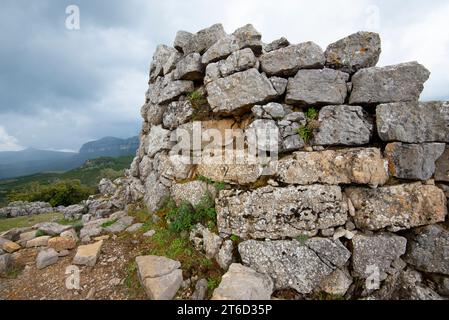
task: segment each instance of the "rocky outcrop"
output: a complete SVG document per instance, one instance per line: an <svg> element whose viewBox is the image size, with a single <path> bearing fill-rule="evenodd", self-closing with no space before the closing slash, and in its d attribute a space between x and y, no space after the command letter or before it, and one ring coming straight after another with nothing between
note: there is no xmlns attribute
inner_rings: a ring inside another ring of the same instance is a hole
<svg viewBox="0 0 449 320"><path fill-rule="evenodd" d="M13 202L9 203L6 207L0 209L0 217L10 218L24 216L33 215L37 215L51 213L58 211L52 207L49 203L43 202L27 202L19 201L17 202Z"/></svg>

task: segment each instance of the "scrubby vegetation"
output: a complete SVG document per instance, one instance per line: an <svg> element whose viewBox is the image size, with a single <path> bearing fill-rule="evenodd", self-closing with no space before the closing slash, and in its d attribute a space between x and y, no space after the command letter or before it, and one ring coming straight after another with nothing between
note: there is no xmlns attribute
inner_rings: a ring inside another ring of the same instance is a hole
<svg viewBox="0 0 449 320"><path fill-rule="evenodd" d="M307 110L305 114L306 118L306 124L302 124L298 129L298 133L299 135L303 140L306 144L313 138L313 133L317 125L318 111L314 108L312 107Z"/></svg>
<svg viewBox="0 0 449 320"><path fill-rule="evenodd" d="M126 157L112 158L105 157L87 161L82 167L63 173L42 173L14 179L0 180L0 206L7 204L9 196L13 193L23 193L31 189L33 183L37 183L41 186L47 186L61 181L70 180L79 180L82 186L91 188L92 193L97 193L95 189L102 178L107 178L112 180L121 176L123 176L123 170L129 167L134 157Z"/></svg>

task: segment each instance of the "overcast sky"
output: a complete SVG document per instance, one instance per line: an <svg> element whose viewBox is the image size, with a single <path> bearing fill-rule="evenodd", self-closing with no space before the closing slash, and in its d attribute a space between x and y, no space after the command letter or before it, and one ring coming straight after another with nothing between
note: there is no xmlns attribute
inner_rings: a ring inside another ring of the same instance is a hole
<svg viewBox="0 0 449 320"><path fill-rule="evenodd" d="M83 143L106 136L129 137L138 134L141 123L139 112L147 88L148 70L155 47L160 43L172 45L177 30L195 31L221 21L228 33L250 22L262 33L265 43L285 35L293 44L313 40L325 49L328 44L359 30L375 31L381 33L383 50L380 66L415 60L425 65L432 73L421 100L449 100L449 0L379 0L307 0L219 0L169 0L159 1L137 0L1 0L0 8L0 151L21 149L28 147L56 150L78 150ZM80 8L80 30L66 29L66 7L73 4Z"/></svg>

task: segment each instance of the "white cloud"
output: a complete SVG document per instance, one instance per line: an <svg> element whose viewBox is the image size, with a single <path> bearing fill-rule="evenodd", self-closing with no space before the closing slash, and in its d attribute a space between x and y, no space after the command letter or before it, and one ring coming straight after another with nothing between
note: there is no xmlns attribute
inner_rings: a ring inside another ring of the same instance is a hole
<svg viewBox="0 0 449 320"><path fill-rule="evenodd" d="M0 127L0 151L17 151L22 150L25 148L21 146L20 146L17 139L14 137L8 134L5 129L1 126Z"/></svg>

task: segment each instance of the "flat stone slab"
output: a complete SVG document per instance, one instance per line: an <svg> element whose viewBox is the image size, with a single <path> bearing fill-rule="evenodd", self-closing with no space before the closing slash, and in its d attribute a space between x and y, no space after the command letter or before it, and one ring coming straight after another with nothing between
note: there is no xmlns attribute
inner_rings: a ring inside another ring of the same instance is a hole
<svg viewBox="0 0 449 320"><path fill-rule="evenodd" d="M106 228L104 228L105 231L109 233L118 233L123 232L127 228L132 225L133 221L134 221L134 217L128 216L126 216L119 219L119 220L112 225Z"/></svg>
<svg viewBox="0 0 449 320"><path fill-rule="evenodd" d="M239 264L232 264L229 268L228 272L222 277L222 280L218 288L214 290L212 300L270 300L273 289L273 282L269 276L257 272L252 269Z"/></svg>
<svg viewBox="0 0 449 320"><path fill-rule="evenodd" d="M40 247L47 246L48 242L51 238L51 236L42 236L31 240L27 241L26 246L27 248Z"/></svg>
<svg viewBox="0 0 449 320"><path fill-rule="evenodd" d="M136 258L137 270L140 281L150 299L155 300L170 300L175 296L181 285L183 280L180 262L169 259L165 257L155 256L140 256Z"/></svg>
<svg viewBox="0 0 449 320"><path fill-rule="evenodd" d="M0 248L6 252L9 253L13 253L21 249L21 246L18 244L12 241L2 238L0 238Z"/></svg>
<svg viewBox="0 0 449 320"><path fill-rule="evenodd" d="M95 265L100 254L102 245L103 245L103 241L99 241L95 243L87 245L82 245L78 247L76 254L73 260L73 264L78 265L84 265L92 267L95 266Z"/></svg>
<svg viewBox="0 0 449 320"><path fill-rule="evenodd" d="M34 227L48 235L53 236L57 236L61 234L63 232L72 228L72 226L70 225L65 226L54 222L46 222L35 225Z"/></svg>
<svg viewBox="0 0 449 320"><path fill-rule="evenodd" d="M65 237L56 237L48 240L48 244L47 244L49 248L52 248L59 252L61 251L74 249L76 246L76 242L74 239Z"/></svg>

